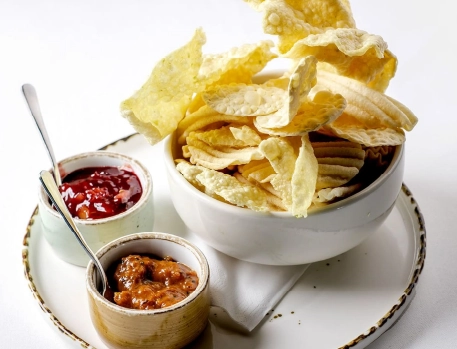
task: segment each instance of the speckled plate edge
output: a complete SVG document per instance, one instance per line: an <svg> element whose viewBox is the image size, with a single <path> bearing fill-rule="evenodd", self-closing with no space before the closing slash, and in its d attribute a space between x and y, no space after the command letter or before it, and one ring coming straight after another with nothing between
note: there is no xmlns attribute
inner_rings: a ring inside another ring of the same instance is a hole
<svg viewBox="0 0 457 349"><path fill-rule="evenodd" d="M344 349L355 348L363 341L371 336L379 337L380 333L378 334L379 330L385 326L390 327L393 325L388 325L389 320L394 319L398 320L400 310L408 306L414 295L414 291L425 264L426 250L426 231L424 218L417 203L408 187L403 183L401 189L407 200L409 199L411 207L417 220L413 224L418 224L419 234L419 243L418 254L416 258L416 262L413 268L413 272L408 285L398 300L384 316L374 325L365 332L338 349Z"/></svg>
<svg viewBox="0 0 457 349"><path fill-rule="evenodd" d="M411 277L408 285L398 300L385 315L366 331L338 349L358 348L359 344L371 337L377 337L382 333L381 329L388 326L389 320L396 318L403 308L408 305L413 296L413 292L419 280L420 275L424 267L426 254L426 231L424 218L417 203L408 187L403 183L401 190L406 197L410 202L411 208L418 220L413 223L418 225L419 232L419 243L420 245ZM38 302L41 309L62 334L77 342L84 348L95 348L79 337L61 323L48 307L36 288L33 278L31 274L28 256L29 242L32 226L38 213L38 207L36 207L28 223L23 241L22 259L23 263L25 277L28 281L28 285L34 297ZM136 133L115 141L99 149L106 150L120 142L125 142L138 134Z"/></svg>

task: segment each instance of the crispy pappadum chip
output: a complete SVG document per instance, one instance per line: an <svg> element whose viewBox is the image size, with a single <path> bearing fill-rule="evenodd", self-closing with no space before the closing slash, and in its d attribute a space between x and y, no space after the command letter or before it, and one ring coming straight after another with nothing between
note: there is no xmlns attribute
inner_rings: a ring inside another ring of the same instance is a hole
<svg viewBox="0 0 457 349"><path fill-rule="evenodd" d="M356 142L340 141L329 141L327 142L314 142L312 143L315 155L320 157L333 156L343 156L355 158L360 159L364 159L365 154L363 149L361 145Z"/></svg>
<svg viewBox="0 0 457 349"><path fill-rule="evenodd" d="M187 144L182 147L184 156L189 157L192 164L196 164L215 170L221 170L231 165L237 165L249 163L252 160L259 160L264 157L257 147L247 147L239 149L228 147L221 147L215 148L191 135L186 138Z"/></svg>
<svg viewBox="0 0 457 349"><path fill-rule="evenodd" d="M385 126L393 129L402 128L408 131L412 130L417 122L417 120L411 112L405 115L405 108L399 108L397 104L392 102L386 95L370 88L360 82L353 79L323 71L318 71L318 85L329 90L334 93L339 93L347 100L347 106L344 112L358 120L368 127L372 128L376 128L380 127L380 123Z"/></svg>
<svg viewBox="0 0 457 349"><path fill-rule="evenodd" d="M397 57L388 49L384 51L384 56L381 60L383 67L383 69L379 70L378 74L374 77L373 77L371 81L367 83L367 86L377 91L381 92L385 92L389 85L390 81L395 75L397 68L398 62Z"/></svg>
<svg viewBox="0 0 457 349"><path fill-rule="evenodd" d="M335 201L341 199L348 197L361 189L361 183L357 183L349 186L338 187L334 188L327 188L319 190L314 194L313 203L317 204L317 206L321 206L318 204L326 203L330 203Z"/></svg>
<svg viewBox="0 0 457 349"><path fill-rule="evenodd" d="M395 147L393 146L377 146L375 147L366 147L365 150L365 160L375 164L378 167L383 167L387 166L390 162L394 151L395 151Z"/></svg>
<svg viewBox="0 0 457 349"><path fill-rule="evenodd" d="M228 123L236 123L241 125L245 124L249 124L251 122L248 118L230 115L224 115L217 112L205 105L198 110L199 111L193 113L186 116L181 121L178 125L177 130L178 139L178 144L182 145L185 144L186 137L191 133L189 132L205 129L212 124L216 124L221 122Z"/></svg>
<svg viewBox="0 0 457 349"><path fill-rule="evenodd" d="M349 22L351 27L355 25L352 14L351 8L348 0L332 1L326 1L294 0L284 0L278 2L281 2L293 9L303 13L300 17L308 16L306 20L316 26L324 28L334 26L332 23L327 22L323 23L322 20L337 19L335 18L325 18L330 12L332 16L336 13L343 12L339 19L341 21L345 20ZM273 2L266 0L243 0L247 3L254 9L258 11L262 11L262 4L264 3ZM331 9L327 8L332 6L336 8ZM319 18L319 16L324 16L324 18ZM342 24L345 27L349 25Z"/></svg>
<svg viewBox="0 0 457 349"><path fill-rule="evenodd" d="M272 182L266 182L264 183L260 183L261 187L268 192L282 200L279 192L275 189L271 183ZM286 207L284 205L284 204L282 206ZM287 211L287 208L286 209Z"/></svg>
<svg viewBox="0 0 457 349"><path fill-rule="evenodd" d="M297 217L307 217L307 213L308 209L311 205L316 186L318 174L318 162L314 154L313 148L307 134L301 137L302 145L299 150L299 154L296 161L291 183L292 189L292 200L291 213Z"/></svg>
<svg viewBox="0 0 457 349"><path fill-rule="evenodd" d="M390 128L382 126L378 126L377 128L370 128L366 126L352 117L348 116L343 113L340 117L333 122L323 126L319 131L322 131L353 142L358 143L367 147L373 147L387 145L400 145L406 141L405 134L403 130L399 128Z"/></svg>
<svg viewBox="0 0 457 349"><path fill-rule="evenodd" d="M352 13L348 5L347 1L341 0L286 0L287 3L295 9L303 13L304 19L314 27L326 29L330 27L341 28L351 28L355 27L355 22L353 18Z"/></svg>
<svg viewBox="0 0 457 349"><path fill-rule="evenodd" d="M267 201L268 205L268 211L284 211L284 206L281 199L275 195L265 190L260 186L256 186L260 189L263 190L266 196ZM252 185L254 184L250 182L238 172L235 172L233 175L237 180L244 184L248 184Z"/></svg>
<svg viewBox="0 0 457 349"><path fill-rule="evenodd" d="M239 140L243 142L248 146L254 146L259 145L262 139L261 138L257 131L247 125L241 125L243 126L239 127L230 126L230 130L232 133L235 139Z"/></svg>
<svg viewBox="0 0 457 349"><path fill-rule="evenodd" d="M200 191L205 192L204 187L200 182L196 180L196 176L206 170L206 168L197 165L193 165L186 161L182 159L181 158L178 162L177 160L176 168L184 177L189 182Z"/></svg>
<svg viewBox="0 0 457 349"><path fill-rule="evenodd" d="M357 143L348 141L331 141L327 142L312 142L313 147L315 156L319 159L326 162L322 162L320 163L344 165L345 161L349 161L351 165L356 167L359 169L363 166L363 162L365 158L365 151L361 145ZM328 162L331 159L336 162ZM357 160L357 162L351 161L353 160ZM338 160L341 163L337 163Z"/></svg>
<svg viewBox="0 0 457 349"><path fill-rule="evenodd" d="M226 126L221 127L217 129L205 131L194 131L190 132L188 137L195 138L204 142L210 146L215 148L222 147L243 148L249 146L257 146L261 140L257 133L247 126L244 125L248 130L252 131L257 138L254 138L251 134L251 137L246 136L246 141L242 139L234 137L233 130L236 130L242 132L240 129L234 127Z"/></svg>
<svg viewBox="0 0 457 349"><path fill-rule="evenodd" d="M353 17L352 12L351 6L349 0L342 0L340 1L342 6L344 6L348 14L351 18Z"/></svg>
<svg viewBox="0 0 457 349"><path fill-rule="evenodd" d="M257 124L257 120L254 120L254 124L259 131L265 134L285 137L288 136L301 136L317 129L324 125L333 121L342 114L346 106L346 101L343 96L325 91L319 91L315 96L313 101L307 102L301 105L300 109L297 114L288 125L278 128L264 128Z"/></svg>
<svg viewBox="0 0 457 349"><path fill-rule="evenodd" d="M226 200L200 183L196 178L197 175L205 171L210 171L206 168L198 165L193 165L186 161L181 159L182 160L176 160L177 164L176 168L195 188L209 196L219 201L223 202L228 203Z"/></svg>
<svg viewBox="0 0 457 349"><path fill-rule="evenodd" d="M310 55L314 55L319 61L323 61L337 66L345 63L346 60L352 57L358 57L369 54L376 58L383 58L384 52L387 48L387 44L381 36L370 34L362 30L355 28L331 28L322 33L311 35L295 43L294 47L283 56L296 59ZM370 69L368 66L366 69Z"/></svg>
<svg viewBox="0 0 457 349"><path fill-rule="evenodd" d="M288 211L287 207L284 204L281 197L279 196L279 192L274 189L270 182L266 182L268 183L261 183L259 184L264 190L267 194L267 199L269 203L274 205L276 210L281 211Z"/></svg>
<svg viewBox="0 0 457 349"><path fill-rule="evenodd" d="M359 170L364 164L364 160L356 159L352 158L336 157L323 157L318 159L318 163L320 164L327 165L335 165L347 167L354 167L358 169Z"/></svg>
<svg viewBox="0 0 457 349"><path fill-rule="evenodd" d="M417 124L418 120L418 119L411 110L400 102L393 98L389 96L385 95L386 98L395 105L398 109L402 111L405 116L409 119L410 123L413 126L409 129L405 128L405 130L410 131L411 131L413 127Z"/></svg>
<svg viewBox="0 0 457 349"><path fill-rule="evenodd" d="M227 52L219 54L210 54L204 55L202 64L198 76L198 80L202 81L207 86L225 85L232 83L251 83L251 78L265 67L268 62L277 57L277 54L272 52L271 49L275 44L269 40L264 40L257 43L251 44L247 44L233 48Z"/></svg>
<svg viewBox="0 0 457 349"><path fill-rule="evenodd" d="M388 85L390 80L395 74L397 63L397 59L391 52L387 50L387 43L383 40L381 36L370 34L364 31L354 28L338 28L334 29L330 29L322 33L307 36L307 37L296 42L294 45L284 56L290 58L296 59L310 55L315 56L319 62L326 62L334 66L339 74L358 80L368 85L373 82L373 86L384 92Z"/></svg>
<svg viewBox="0 0 457 349"><path fill-rule="evenodd" d="M263 116L257 116L255 120L256 125L265 128L276 128L288 125L295 116L302 103L306 100L309 92L316 83L316 67L317 61L314 57L310 56L299 60L295 69L291 75L288 87L288 93L283 105L277 112Z"/></svg>
<svg viewBox="0 0 457 349"><path fill-rule="evenodd" d="M284 205L288 208L292 208L292 185L291 187L292 177L294 172L296 159L297 157L293 147L286 139L274 137L271 137L261 142L259 146L259 150L270 163L276 174L270 182L274 189L278 191L283 201Z"/></svg>
<svg viewBox="0 0 457 349"><path fill-rule="evenodd" d="M314 150L314 154L317 159L318 165L318 177L316 187L317 191L323 188L329 188L342 186L348 182L358 174L364 163L365 156L365 152L360 144L346 141L332 141L328 142L313 142L312 145Z"/></svg>
<svg viewBox="0 0 457 349"><path fill-rule="evenodd" d="M199 87L195 80L202 62L202 46L206 43L206 38L202 29L197 29L191 41L162 59L155 67L145 84L129 98L123 101L120 107L121 115L129 121L135 130L142 134L150 144L156 144L175 130L179 122L183 117L194 93Z"/></svg>
<svg viewBox="0 0 457 349"><path fill-rule="evenodd" d="M261 160L254 160L246 164L238 166L238 170L242 175L246 177L250 173L266 167L272 168L270 163L268 159L265 158Z"/></svg>
<svg viewBox="0 0 457 349"><path fill-rule="evenodd" d="M199 92L197 93L196 93L190 103L186 112L186 115L188 115L196 112L203 107L207 105L206 104L204 101L202 96L203 92Z"/></svg>
<svg viewBox="0 0 457 349"><path fill-rule="evenodd" d="M267 196L267 200L270 205L272 205L271 210L278 211L288 211L287 207L284 204L279 192L273 188L273 187L270 182L267 182L263 183L256 183L258 187L259 187L263 189Z"/></svg>
<svg viewBox="0 0 457 349"><path fill-rule="evenodd" d="M305 20L302 13L294 9L293 7L286 5L284 1L276 0L278 1L265 1L263 5L260 8L262 12L262 23L263 29L266 34L278 36L278 42L277 46L280 54L284 54L286 52L293 46L295 42L311 34L319 33L323 31L323 29L314 27Z"/></svg>
<svg viewBox="0 0 457 349"><path fill-rule="evenodd" d="M287 209L284 205L281 199L267 192L267 201L271 208L270 207L270 211L277 211L281 212L283 211L287 211Z"/></svg>
<svg viewBox="0 0 457 349"><path fill-rule="evenodd" d="M264 159L265 160L256 160L252 161L245 165L238 166L238 170L241 175L248 180L252 182L253 181L260 183L265 183L270 182L276 173L268 160Z"/></svg>
<svg viewBox="0 0 457 349"><path fill-rule="evenodd" d="M341 186L347 183L360 172L356 167L349 167L337 165L331 165L319 164L318 169L318 177L316 186L316 190L319 190L323 188L332 188Z"/></svg>
<svg viewBox="0 0 457 349"><path fill-rule="evenodd" d="M245 116L267 115L275 112L283 106L287 92L279 88L272 86L266 86L253 84L249 85L243 84L232 84L228 85L218 86L205 91L202 95L204 102L210 107L222 114L228 115Z"/></svg>
<svg viewBox="0 0 457 349"><path fill-rule="evenodd" d="M233 176L216 171L208 170L197 175L196 178L200 183L213 192L222 197L228 202L229 202L240 207L245 207L257 211L268 211L269 205L268 206L267 196L263 190L249 183L242 183Z"/></svg>
<svg viewBox="0 0 457 349"><path fill-rule="evenodd" d="M197 139L204 142L210 146L215 148L220 147L230 147L241 148L246 146L244 142L236 140L233 135L228 126L224 126L213 130L203 131L193 131L189 133L188 137Z"/></svg>
<svg viewBox="0 0 457 349"><path fill-rule="evenodd" d="M328 0L324 1L318 0L265 0L260 5L259 1L248 1L253 8L263 13L262 22L265 34L278 35L278 49L281 54L285 53L292 47L295 42L312 34L323 32L329 27L342 28L352 28L356 26L349 6L346 1L334 0Z"/></svg>
<svg viewBox="0 0 457 349"><path fill-rule="evenodd" d="M285 71L282 76L275 78L271 78L264 82L263 85L266 86L276 87L281 89L283 90L287 90L289 85L291 72Z"/></svg>
<svg viewBox="0 0 457 349"><path fill-rule="evenodd" d="M384 67L376 74L371 74L373 77L369 83L360 79L358 80L364 83L369 87L379 92L385 92L385 91L389 85L390 81L395 75L398 63L397 59L390 50L386 49L384 52L384 57L380 61L379 65ZM322 61L318 63L318 71L327 71L336 74L341 74L335 66Z"/></svg>

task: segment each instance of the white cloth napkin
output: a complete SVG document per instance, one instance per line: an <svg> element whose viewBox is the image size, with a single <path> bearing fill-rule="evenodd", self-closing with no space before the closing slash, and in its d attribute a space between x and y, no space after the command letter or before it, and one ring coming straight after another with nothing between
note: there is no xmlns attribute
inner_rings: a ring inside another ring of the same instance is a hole
<svg viewBox="0 0 457 349"><path fill-rule="evenodd" d="M222 308L231 318L222 319L220 312L218 318L224 325L246 331L251 331L259 324L269 311L273 309L282 298L302 275L309 265L285 266L273 266L257 264L243 261L230 257L214 249L206 244L200 239L194 235L191 240L200 248L207 258L210 268L210 289L212 306ZM230 319L236 323L230 325Z"/></svg>

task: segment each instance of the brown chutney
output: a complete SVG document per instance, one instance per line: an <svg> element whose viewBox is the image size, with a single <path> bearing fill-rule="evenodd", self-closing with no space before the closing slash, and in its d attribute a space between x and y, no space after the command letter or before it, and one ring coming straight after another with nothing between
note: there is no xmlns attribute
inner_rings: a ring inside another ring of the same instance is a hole
<svg viewBox="0 0 457 349"><path fill-rule="evenodd" d="M185 265L175 261L170 257L166 257L162 259L155 256L147 255L132 254L115 263L110 267L108 272L110 285L114 292L114 303L120 306L133 309L149 310L162 308L170 306L184 299L195 290L198 285L199 280L196 272Z"/></svg>

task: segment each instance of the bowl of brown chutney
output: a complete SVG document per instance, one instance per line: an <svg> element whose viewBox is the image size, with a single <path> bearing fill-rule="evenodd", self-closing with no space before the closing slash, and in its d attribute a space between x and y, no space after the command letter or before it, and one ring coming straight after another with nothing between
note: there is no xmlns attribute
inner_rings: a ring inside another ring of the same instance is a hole
<svg viewBox="0 0 457 349"><path fill-rule="evenodd" d="M207 326L210 306L209 285L209 266L203 253L192 243L176 235L156 232L146 232L127 235L108 243L96 253L107 274L112 292L108 300L99 293L98 288L100 281L94 265L91 261L86 269L86 283L91 321L102 341L110 348L181 348L193 341Z"/></svg>

